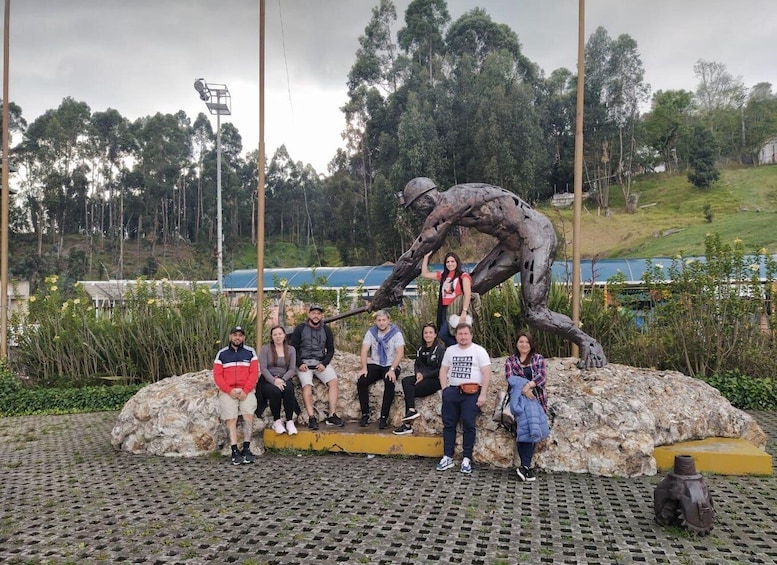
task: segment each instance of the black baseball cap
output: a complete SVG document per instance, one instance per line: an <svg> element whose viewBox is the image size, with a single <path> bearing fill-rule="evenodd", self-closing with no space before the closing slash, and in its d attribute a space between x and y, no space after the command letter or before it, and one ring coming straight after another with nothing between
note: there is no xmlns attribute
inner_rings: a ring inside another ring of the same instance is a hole
<svg viewBox="0 0 777 565"><path fill-rule="evenodd" d="M238 325L231 328L233 329L230 330L230 334L239 333L241 333L245 335L245 332L242 326Z"/></svg>
<svg viewBox="0 0 777 565"><path fill-rule="evenodd" d="M316 304L311 304L309 308L309 312L316 310L323 312L323 308L320 305Z"/></svg>

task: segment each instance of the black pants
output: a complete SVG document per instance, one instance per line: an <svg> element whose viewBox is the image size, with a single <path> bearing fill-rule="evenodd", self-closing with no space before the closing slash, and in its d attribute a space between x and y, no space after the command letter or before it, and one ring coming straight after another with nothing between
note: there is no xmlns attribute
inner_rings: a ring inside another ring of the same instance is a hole
<svg viewBox="0 0 777 565"><path fill-rule="evenodd" d="M294 415L296 399L295 398L293 382L287 380L283 392L274 384L270 383L262 376L259 381L258 386L262 395L269 404L273 419L276 420L280 419L281 409L281 403L282 401L287 420L292 420Z"/></svg>
<svg viewBox="0 0 777 565"><path fill-rule="evenodd" d="M390 408L394 398L395 392L395 383L385 378L386 373L391 370L390 365L385 367L374 364L367 364L367 374L359 377L357 381L357 388L362 415L369 415L369 386L381 380L384 382L384 391L381 412L381 417L388 418ZM400 371L398 367L394 372L396 377L399 377Z"/></svg>
<svg viewBox="0 0 777 565"><path fill-rule="evenodd" d="M415 408L415 398L419 398L429 396L441 389L439 378L435 377L426 377L416 384L416 375L411 375L402 379L402 386L405 398L406 411Z"/></svg>

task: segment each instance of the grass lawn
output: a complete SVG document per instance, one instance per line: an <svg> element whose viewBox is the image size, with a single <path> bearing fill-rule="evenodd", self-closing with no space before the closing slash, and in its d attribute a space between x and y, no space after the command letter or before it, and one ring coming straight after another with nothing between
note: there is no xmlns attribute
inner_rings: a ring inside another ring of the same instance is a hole
<svg viewBox="0 0 777 565"><path fill-rule="evenodd" d="M729 243L738 238L742 240L746 249L756 250L764 247L772 253L777 252L777 231L773 227L777 217L777 165L721 170L721 179L707 190L699 189L690 184L684 174L672 175L659 174L639 179L631 191L640 194L638 211L634 214L626 214L623 196L617 185L610 188L610 203L612 215L608 218L598 214L595 200L584 202L581 229L581 252L584 257L621 257L625 258L703 254L705 234L714 232L719 234L723 242ZM544 207L544 212L552 218L569 242L572 238L572 209L555 210ZM712 223L705 220L705 208L708 204L712 213ZM571 256L571 242L568 251Z"/></svg>

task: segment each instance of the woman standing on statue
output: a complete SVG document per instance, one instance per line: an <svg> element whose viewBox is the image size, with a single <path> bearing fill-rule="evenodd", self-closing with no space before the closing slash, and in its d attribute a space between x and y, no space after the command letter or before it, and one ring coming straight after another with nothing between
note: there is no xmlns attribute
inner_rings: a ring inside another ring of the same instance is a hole
<svg viewBox="0 0 777 565"><path fill-rule="evenodd" d="M520 462L516 472L521 481L535 481L535 475L530 467L536 444L550 434L546 412L547 406L545 387L547 371L544 357L537 353L533 337L527 332L519 332L516 339L516 353L508 357L505 362L505 375L510 391L510 405L517 424L517 446Z"/></svg>
<svg viewBox="0 0 777 565"><path fill-rule="evenodd" d="M423 259L421 277L440 282L440 289L437 312L437 325L440 337L447 346L455 345L456 341L455 336L451 335L448 317L448 308L459 295L463 296L462 309L460 315L461 320L465 321L470 309L472 280L469 274L462 271L461 261L456 253L448 252L444 259L445 270L441 272L433 272L429 270L428 263L431 253L426 254Z"/></svg>

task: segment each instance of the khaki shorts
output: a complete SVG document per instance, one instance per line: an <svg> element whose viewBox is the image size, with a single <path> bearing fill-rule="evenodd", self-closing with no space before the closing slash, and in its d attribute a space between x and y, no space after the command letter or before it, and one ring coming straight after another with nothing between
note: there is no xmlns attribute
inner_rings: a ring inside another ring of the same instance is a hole
<svg viewBox="0 0 777 565"><path fill-rule="evenodd" d="M245 399L241 401L235 399L220 390L218 397L221 417L223 421L237 419L239 415L248 415L253 416L257 406L257 399L254 391L247 394Z"/></svg>
<svg viewBox="0 0 777 565"><path fill-rule="evenodd" d="M301 387L308 386L312 386L313 382L313 375L315 374L321 382L325 384L337 378L336 374L332 366L328 365L323 371L312 370L304 371L297 371L297 375L299 379Z"/></svg>

